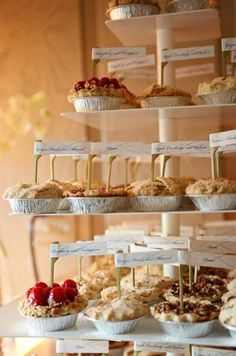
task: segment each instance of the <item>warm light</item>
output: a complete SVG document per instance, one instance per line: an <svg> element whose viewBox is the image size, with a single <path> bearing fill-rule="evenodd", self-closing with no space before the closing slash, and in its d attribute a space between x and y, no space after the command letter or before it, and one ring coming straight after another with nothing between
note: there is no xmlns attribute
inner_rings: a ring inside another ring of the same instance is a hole
<svg viewBox="0 0 236 356"><path fill-rule="evenodd" d="M32 338L18 338L15 340L16 348L16 352L17 356L24 356L41 344L46 341L44 340L46 339Z"/></svg>

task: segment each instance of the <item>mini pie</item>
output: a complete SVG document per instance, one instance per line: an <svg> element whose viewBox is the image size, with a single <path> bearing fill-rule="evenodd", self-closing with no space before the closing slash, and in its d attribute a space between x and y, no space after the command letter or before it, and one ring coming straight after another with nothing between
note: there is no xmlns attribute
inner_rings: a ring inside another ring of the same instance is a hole
<svg viewBox="0 0 236 356"><path fill-rule="evenodd" d="M193 184L188 186L186 189L186 194L191 195L213 194L225 194L236 193L236 181L224 178L219 178L214 180L210 179L202 179L197 181Z"/></svg>
<svg viewBox="0 0 236 356"><path fill-rule="evenodd" d="M121 288L121 293L123 297L132 298L136 298L140 301L144 303L148 303L150 302L157 301L160 295L160 291L159 290L155 288L139 287L125 287ZM112 286L102 290L101 295L102 301L106 302L110 301L118 297L118 291L116 286Z"/></svg>
<svg viewBox="0 0 236 356"><path fill-rule="evenodd" d="M151 314L154 318L162 322L168 321L179 322L198 322L209 321L217 318L220 310L218 306L213 305L212 303L207 300L203 300L201 301L189 301L184 303L184 312L180 312L180 306L178 302L163 302L155 305L150 308Z"/></svg>
<svg viewBox="0 0 236 356"><path fill-rule="evenodd" d="M91 318L99 320L108 321L124 321L136 319L142 317L148 313L148 308L143 303L139 301L135 298L121 297L120 299L118 298L114 299L109 302L105 302L103 301L99 302L95 305L85 310L85 314Z"/></svg>
<svg viewBox="0 0 236 356"><path fill-rule="evenodd" d="M208 284L223 290L224 292L226 289L226 280L219 277L215 275L208 275L202 274L197 278L197 282L204 285L204 284Z"/></svg>
<svg viewBox="0 0 236 356"><path fill-rule="evenodd" d="M207 300L211 302L215 302L220 301L222 296L224 292L221 287L214 287L210 284L205 282L203 283L197 283L193 284L191 290L190 289L188 284L184 283L183 288L184 297L184 301L192 301ZM178 284L177 282L172 284L170 288L166 290L163 294L163 296L166 300L174 303L179 301L179 282Z"/></svg>
<svg viewBox="0 0 236 356"><path fill-rule="evenodd" d="M127 188L128 195L133 196L159 196L176 195L180 195L184 194L184 189L182 185L174 178L164 178L158 177L153 181L150 179L135 182L129 185Z"/></svg>
<svg viewBox="0 0 236 356"><path fill-rule="evenodd" d="M157 7L160 11L160 7L158 1L159 0L111 0L109 1L108 2L108 7L109 9L117 6L129 4L144 4L153 5Z"/></svg>
<svg viewBox="0 0 236 356"><path fill-rule="evenodd" d="M226 280L228 278L229 270L224 268L207 267L201 266L199 271L199 275L203 275L205 274L210 275L214 275L218 277L219 278Z"/></svg>
<svg viewBox="0 0 236 356"><path fill-rule="evenodd" d="M144 94L142 97L143 98L156 97L161 97L165 96L170 97L176 96L187 97L190 99L191 99L191 94L182 90L183 89L171 88L169 87L164 85L152 84L152 85L145 89Z"/></svg>
<svg viewBox="0 0 236 356"><path fill-rule="evenodd" d="M105 187L101 187L96 189L92 189L90 190L86 188L88 187L80 187L82 188L74 189L76 190L69 192L71 191L66 192L66 197L108 197L125 196L127 195L126 190L123 188L114 188L106 189Z"/></svg>
<svg viewBox="0 0 236 356"><path fill-rule="evenodd" d="M57 183L49 181L51 182L47 182L40 184L30 184L18 183L15 185L6 189L3 195L4 200L5 199L58 199L63 197L63 190Z"/></svg>
<svg viewBox="0 0 236 356"><path fill-rule="evenodd" d="M221 311L219 315L219 319L221 322L221 323L229 325L236 327L236 298L232 299L230 299L227 303L222 306Z"/></svg>
<svg viewBox="0 0 236 356"><path fill-rule="evenodd" d="M199 84L198 90L198 94L204 94L208 93L217 92L228 90L236 90L236 76L229 76L225 77L218 77L214 79L210 82L204 82Z"/></svg>
<svg viewBox="0 0 236 356"><path fill-rule="evenodd" d="M161 277L156 275L148 274L136 274L135 277L135 286L139 288L154 288L158 290L160 293L164 289L169 287L173 282L173 280L167 277ZM121 279L121 286L125 287L133 285L132 284L132 276L131 274L127 276Z"/></svg>

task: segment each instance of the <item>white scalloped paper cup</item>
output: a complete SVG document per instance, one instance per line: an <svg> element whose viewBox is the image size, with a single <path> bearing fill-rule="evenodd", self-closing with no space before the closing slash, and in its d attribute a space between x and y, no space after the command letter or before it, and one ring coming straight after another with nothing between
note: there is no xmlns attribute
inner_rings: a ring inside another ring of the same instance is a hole
<svg viewBox="0 0 236 356"><path fill-rule="evenodd" d="M232 104L236 103L236 90L221 90L223 91L219 91L215 92L198 94L197 96L201 98L206 104L211 105L228 104Z"/></svg>
<svg viewBox="0 0 236 356"><path fill-rule="evenodd" d="M72 314L74 315L70 315L55 317L50 317L46 318L42 317L43 318L26 317L27 319L28 325L30 329L34 330L34 332L39 332L37 333L43 332L47 332L63 330L71 328L75 326L77 320L78 314Z"/></svg>
<svg viewBox="0 0 236 356"><path fill-rule="evenodd" d="M210 320L212 321L196 322L178 322L168 321L164 322L158 321L162 330L167 334L175 337L186 338L196 338L205 336L209 334L213 329L215 324L215 320Z"/></svg>
<svg viewBox="0 0 236 356"><path fill-rule="evenodd" d="M56 213L58 209L60 203L62 199L8 199L13 213L20 214L47 214Z"/></svg>
<svg viewBox="0 0 236 356"><path fill-rule="evenodd" d="M236 209L236 193L234 194L218 194L188 195L188 196L193 202L197 208L201 211L209 211L228 210L232 210Z"/></svg>
<svg viewBox="0 0 236 356"><path fill-rule="evenodd" d="M124 334L130 332L134 330L138 324L145 316L133 320L123 321L106 321L94 319L89 317L85 315L86 320L90 320L99 331L105 334Z"/></svg>
<svg viewBox="0 0 236 356"><path fill-rule="evenodd" d="M72 198L68 198L68 199L70 206L70 212L73 213L85 213L83 214L90 213L110 213L122 210L124 207L124 199L126 199L126 197L80 197L78 198L76 197Z"/></svg>
<svg viewBox="0 0 236 356"><path fill-rule="evenodd" d="M235 339L236 339L236 327L232 326L227 324L221 323L222 326L229 331L231 337Z"/></svg>
<svg viewBox="0 0 236 356"><path fill-rule="evenodd" d="M151 97L141 100L141 107L144 108L167 107L184 106L192 105L191 104L191 99L190 97L176 96L157 96L155 97Z"/></svg>
<svg viewBox="0 0 236 356"><path fill-rule="evenodd" d="M75 109L76 112L89 112L94 111L113 110L120 109L121 105L124 101L125 100L121 97L101 96L96 97L91 96L89 97L81 97L73 99L72 103L73 102Z"/></svg>
<svg viewBox="0 0 236 356"><path fill-rule="evenodd" d="M180 12L193 11L205 9L210 8L215 8L217 7L218 1L211 2L213 3L211 4L210 5L209 0L175 0L168 3L167 7L167 11L170 12Z"/></svg>
<svg viewBox="0 0 236 356"><path fill-rule="evenodd" d="M118 6L112 8L107 11L107 14L110 18L112 20L126 19L131 17L146 16L153 15L161 13L160 12L159 8L153 5L149 4L126 4Z"/></svg>
<svg viewBox="0 0 236 356"><path fill-rule="evenodd" d="M132 210L134 211L151 212L170 211L174 211L179 209L181 204L182 198L182 196L176 196L178 195L174 196L138 196L132 197L130 201L131 201Z"/></svg>

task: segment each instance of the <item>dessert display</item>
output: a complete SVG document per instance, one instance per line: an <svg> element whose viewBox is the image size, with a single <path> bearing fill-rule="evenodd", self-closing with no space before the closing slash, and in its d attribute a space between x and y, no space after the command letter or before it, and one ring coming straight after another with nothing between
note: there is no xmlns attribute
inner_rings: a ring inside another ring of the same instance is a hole
<svg viewBox="0 0 236 356"><path fill-rule="evenodd" d="M160 303L153 306L150 309L152 316L159 321L161 327L166 333L174 336L187 338L192 337L200 337L205 336L211 332L213 328L214 324L214 320L217 319L220 311L220 308L207 300L197 301L186 301L184 304L184 311L181 311L179 302L171 302L169 301Z"/></svg>
<svg viewBox="0 0 236 356"><path fill-rule="evenodd" d="M56 182L47 182L40 184L32 184L18 183L15 185L6 189L3 195L3 199L8 199L13 213L23 213L29 214L33 213L37 214L44 213L52 213L56 212L63 197L63 191Z"/></svg>
<svg viewBox="0 0 236 356"><path fill-rule="evenodd" d="M125 297L121 297L112 300L108 302L101 301L87 309L84 313L88 319L92 321L95 326L99 331L110 334L120 334L128 332L133 330L137 325L141 318L147 315L149 309L143 303L135 298Z"/></svg>
<svg viewBox="0 0 236 356"><path fill-rule="evenodd" d="M76 323L78 313L82 311L87 305L87 301L84 297L80 295L77 289L77 285L75 281L67 278L62 284L55 283L52 288L43 282L38 282L26 292L24 299L19 302L18 310L22 316L26 317L30 327L37 331L51 331L62 330L73 327Z"/></svg>
<svg viewBox="0 0 236 356"><path fill-rule="evenodd" d="M166 8L168 12L179 12L192 11L204 9L216 8L218 5L218 0L167 0L167 3Z"/></svg>
<svg viewBox="0 0 236 356"><path fill-rule="evenodd" d="M214 105L215 104L229 104L236 103L236 76L228 76L224 77L218 77L214 79L210 82L204 82L199 84L198 91L197 95L203 100L204 100L206 104Z"/></svg>
<svg viewBox="0 0 236 356"><path fill-rule="evenodd" d="M116 78L110 78L104 77L100 79L94 77L90 79L85 81L79 81L74 84L68 95L68 101L74 104L75 110L78 112L84 112L104 110L112 110L119 109L122 103L126 102L130 102L134 100L134 96L128 90L125 85L121 84Z"/></svg>
<svg viewBox="0 0 236 356"><path fill-rule="evenodd" d="M192 200L199 210L205 211L224 210L236 209L236 181L234 180L223 178L218 178L216 179L201 179L190 185L186 188L186 193Z"/></svg>
<svg viewBox="0 0 236 356"><path fill-rule="evenodd" d="M166 211L177 210L180 206L184 189L182 185L174 178L164 178L158 177L153 181L149 179L142 181L138 181L131 184L127 187L127 194L133 198L129 200L134 211Z"/></svg>
<svg viewBox="0 0 236 356"><path fill-rule="evenodd" d="M121 293L123 297L126 297L131 299L135 299L135 298L144 303L148 303L157 302L160 296L160 290L154 287L135 287L127 286L121 288ZM109 287L102 290L101 293L101 298L104 302L108 302L118 297L118 293L117 286L112 286L114 287Z"/></svg>
<svg viewBox="0 0 236 356"><path fill-rule="evenodd" d="M127 18L141 16L145 16L152 15L160 13L160 8L158 0L112 0L108 1L108 7L107 14L110 18L112 20L124 19Z"/></svg>
<svg viewBox="0 0 236 356"><path fill-rule="evenodd" d="M141 106L142 108L165 107L182 106L191 105L191 102L192 98L191 94L186 92L181 89L171 88L167 86L164 85L152 84L144 91L144 93L140 99Z"/></svg>

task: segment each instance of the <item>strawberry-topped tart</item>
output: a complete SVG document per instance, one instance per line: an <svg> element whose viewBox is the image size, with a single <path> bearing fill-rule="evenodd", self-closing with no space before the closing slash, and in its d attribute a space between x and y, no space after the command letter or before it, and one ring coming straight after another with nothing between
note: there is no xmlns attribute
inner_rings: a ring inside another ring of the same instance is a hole
<svg viewBox="0 0 236 356"><path fill-rule="evenodd" d="M41 282L36 283L32 288L28 289L23 300L20 301L18 308L20 314L28 318L30 324L34 329L36 331L53 331L66 329L74 326L76 322L78 313L87 306L87 301L84 297L80 295L77 289L77 285L75 281L67 278L62 284L54 283L52 288L45 283Z"/></svg>
<svg viewBox="0 0 236 356"><path fill-rule="evenodd" d="M96 77L94 77L85 81L79 81L75 83L69 93L68 98L69 102L73 103L77 112L83 112L104 110L108 110L119 109L122 103L133 100L135 100L135 96L127 90L128 89L115 78L104 77L100 79Z"/></svg>

